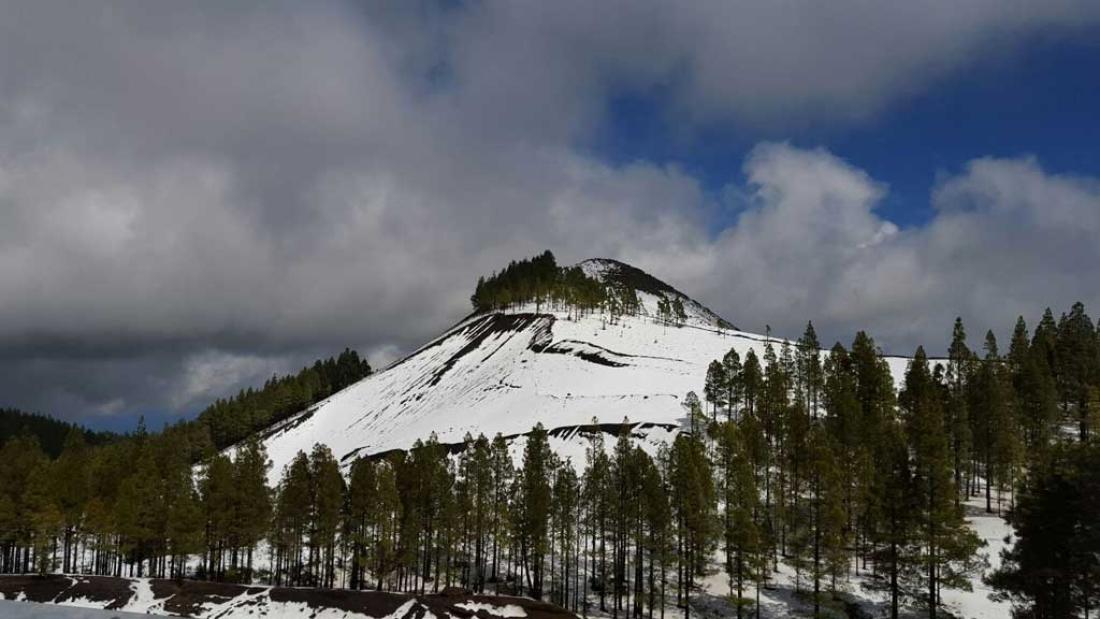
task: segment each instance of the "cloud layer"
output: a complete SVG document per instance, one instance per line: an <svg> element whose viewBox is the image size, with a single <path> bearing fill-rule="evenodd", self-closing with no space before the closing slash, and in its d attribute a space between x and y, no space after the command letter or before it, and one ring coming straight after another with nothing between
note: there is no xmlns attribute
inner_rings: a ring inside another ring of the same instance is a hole
<svg viewBox="0 0 1100 619"><path fill-rule="evenodd" d="M1100 17L1095 4L1081 2L931 4L904 12L851 2L826 15L804 5L605 3L372 4L368 9L339 3L170 5L29 2L9 7L0 23L0 403L74 416L191 411L211 398L350 344L381 362L414 346L465 313L471 281L508 260L550 247L566 262L598 255L629 260L695 295L742 326L796 334L808 318L833 338L865 327L899 350L922 340L936 346L954 314L1003 330L1015 316L1081 298L1097 302L1088 271L1097 262L1100 204L1097 180L1051 175L1035 160L978 159L942 181L933 194L937 217L926 227L901 231L874 212L890 188L829 152L769 143L758 145L743 163L747 182L715 197L681 169L642 161L616 166L587 155L583 145L616 92L661 90L675 124L692 129L729 121L791 132L808 123L856 123L956 72L1009 55L1034 36L1072 36ZM737 224L717 230L733 208Z"/></svg>

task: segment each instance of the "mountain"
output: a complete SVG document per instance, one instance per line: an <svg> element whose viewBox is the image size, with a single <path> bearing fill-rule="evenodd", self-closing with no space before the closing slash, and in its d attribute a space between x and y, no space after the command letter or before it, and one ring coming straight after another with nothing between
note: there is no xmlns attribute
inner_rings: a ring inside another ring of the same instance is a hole
<svg viewBox="0 0 1100 619"><path fill-rule="evenodd" d="M581 463L586 443L580 431L597 428L617 434L625 422L641 444L656 445L677 432L684 420L683 398L690 391L702 392L707 365L734 347L743 358L750 348L762 357L766 336L736 330L731 323L672 287L635 267L614 260L592 259L578 264L585 274L610 287L628 287L636 292L639 303L635 314L612 317L601 311L582 312L543 304L518 304L502 310L473 313L405 358L266 430L263 437L274 466L271 473L273 482L299 450L308 452L315 443L326 443L346 466L354 459L406 448L434 433L443 444L460 444L466 435L519 437L540 422L550 431L555 450ZM685 317L680 326L659 319L658 302L681 299ZM895 380L900 380L908 359L889 358Z"/></svg>
<svg viewBox="0 0 1100 619"><path fill-rule="evenodd" d="M655 317L658 299L662 298L671 301L678 298L683 303L688 322L696 326L735 330L735 326L709 309L661 280L635 267L616 260L603 258L594 258L582 262L578 265L585 274L611 286L634 290L642 301L642 309L649 317Z"/></svg>

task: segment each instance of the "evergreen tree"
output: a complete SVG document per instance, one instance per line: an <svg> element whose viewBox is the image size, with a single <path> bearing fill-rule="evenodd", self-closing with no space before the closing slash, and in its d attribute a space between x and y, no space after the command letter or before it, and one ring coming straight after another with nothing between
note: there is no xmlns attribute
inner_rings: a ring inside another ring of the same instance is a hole
<svg viewBox="0 0 1100 619"><path fill-rule="evenodd" d="M704 398L710 404L711 412L712 422L716 422L717 416L717 411L720 406L726 406L727 385L729 382L726 377L725 369L722 363L717 360L713 360L708 366L704 388Z"/></svg>
<svg viewBox="0 0 1100 619"><path fill-rule="evenodd" d="M743 392L742 367L740 357L736 349L732 348L723 356L721 363L725 380L723 385L724 389L724 399L727 409L727 421L732 421L735 409L740 406Z"/></svg>
<svg viewBox="0 0 1100 619"><path fill-rule="evenodd" d="M1090 406L1092 399L1091 389L1097 383L1097 374L1100 369L1096 332L1092 320L1085 312L1084 304L1078 302L1073 305L1068 315L1064 315L1058 324L1055 339L1055 367L1057 383L1063 408L1068 413L1075 408L1079 428L1078 432L1080 441L1084 442L1088 440L1090 431Z"/></svg>
<svg viewBox="0 0 1100 619"><path fill-rule="evenodd" d="M541 600L543 591L544 562L548 549L548 524L551 507L551 490L550 485L551 457L546 430L539 423L528 436L523 456L522 485L522 527L520 540L523 568L527 590L532 597Z"/></svg>
<svg viewBox="0 0 1100 619"><path fill-rule="evenodd" d="M905 414L909 447L912 454L921 544L924 550L923 558L929 615L934 619L939 605L940 578L947 573L954 574L956 566L967 567L980 542L974 533L966 527L961 510L955 505L954 496L955 490L951 474L950 453L938 389L932 377L923 348L918 348L905 376L905 387L898 400Z"/></svg>
<svg viewBox="0 0 1100 619"><path fill-rule="evenodd" d="M756 404L763 388L764 380L760 364L753 349L750 349L746 354L744 364L741 369L739 381L741 389L741 396L745 414L750 415L757 415Z"/></svg>
<svg viewBox="0 0 1100 619"><path fill-rule="evenodd" d="M797 363L798 388L802 398L802 405L812 418L816 419L818 415L818 407L823 380L820 356L820 344L813 326L812 322L808 322L804 333L798 342Z"/></svg>
<svg viewBox="0 0 1100 619"><path fill-rule="evenodd" d="M876 562L885 569L890 593L890 619L898 619L904 581L910 566L915 563L914 547L917 539L919 496L904 433L900 424L889 422L882 429L877 451L880 465L877 469L880 473L872 477L872 488L869 494L870 506L865 516L868 536L878 546L875 554Z"/></svg>
<svg viewBox="0 0 1100 619"><path fill-rule="evenodd" d="M167 572L168 576L174 578L181 578L185 576L187 558L191 555L201 552L203 545L203 515L199 497L193 481L190 459L189 445L164 441L164 446L167 450L163 476L166 549L170 562Z"/></svg>
<svg viewBox="0 0 1100 619"><path fill-rule="evenodd" d="M957 490L955 499L956 505L960 505L960 497L964 487L964 477L967 463L970 459L973 442L968 396L968 388L973 368L972 354L966 343L966 331L961 319L957 317L954 324L951 343L948 350L947 381L948 382L946 407L955 486ZM965 485L969 486L971 480L967 477Z"/></svg>
<svg viewBox="0 0 1100 619"><path fill-rule="evenodd" d="M209 578L221 581L225 576L225 553L230 547L235 505L234 471L232 461L227 455L218 454L207 463L199 484L202 508L205 515L205 540L206 552L205 571ZM119 505L127 502L126 498L120 498Z"/></svg>
<svg viewBox="0 0 1100 619"><path fill-rule="evenodd" d="M744 597L746 581L760 581L762 567L762 542L758 517L760 493L756 483L756 476L748 442L738 426L728 421L719 427L718 450L722 507L725 566L738 616L742 617L744 606L751 603Z"/></svg>
<svg viewBox="0 0 1100 619"><path fill-rule="evenodd" d="M683 326L687 318L681 297L676 296L672 301L669 307L671 316L677 326L679 327Z"/></svg>
<svg viewBox="0 0 1100 619"><path fill-rule="evenodd" d="M710 464L701 438L696 434L689 435L681 434L674 439L671 453L670 474L673 510L677 532L678 553L681 558L677 583L678 602L685 611L685 619L690 618L690 597L697 574L702 573L712 543L713 533L714 487Z"/></svg>
<svg viewBox="0 0 1100 619"><path fill-rule="evenodd" d="M1089 617L1097 606L1100 593L1100 487L1100 448L1093 445L1064 447L1054 450L1049 461L1039 463L1031 469L1016 508L1008 517L1015 529L1015 544L1002 553L1002 566L987 579L999 592L1001 598L1013 601L1013 617L1040 619Z"/></svg>
<svg viewBox="0 0 1100 619"><path fill-rule="evenodd" d="M57 506L61 513L63 528L63 551L62 570L66 573L75 572L75 542L80 534L82 522L91 488L91 482L89 476L90 452L85 440L85 432L73 427L66 438L62 452L54 464L53 471L55 478L53 483L57 498Z"/></svg>
<svg viewBox="0 0 1100 619"><path fill-rule="evenodd" d="M245 556L246 582L250 581L253 567L253 549L268 534L272 516L272 505L271 492L266 482L271 463L267 456L266 449L255 435L245 442L236 455L233 474L235 490L232 529L232 537L236 549L243 549ZM235 549L233 567L238 567L237 554Z"/></svg>
<svg viewBox="0 0 1100 619"><path fill-rule="evenodd" d="M309 534L310 563L315 581L320 587L335 587L335 563L336 537L340 527L345 491L345 484L338 465L329 448L321 444L316 444L309 457L310 501L310 512L311 520Z"/></svg>
<svg viewBox="0 0 1100 619"><path fill-rule="evenodd" d="M843 475L832 438L822 426L815 424L810 431L808 441L808 462L811 472L808 477L808 505L804 511L809 532L808 536L809 558L808 565L814 584L814 617L821 616L822 581L829 578L829 588L835 596L837 580L846 568L846 544Z"/></svg>

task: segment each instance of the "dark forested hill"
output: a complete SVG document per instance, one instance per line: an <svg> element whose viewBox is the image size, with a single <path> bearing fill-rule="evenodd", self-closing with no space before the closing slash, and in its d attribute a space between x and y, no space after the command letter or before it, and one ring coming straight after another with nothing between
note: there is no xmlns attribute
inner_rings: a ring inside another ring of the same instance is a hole
<svg viewBox="0 0 1100 619"><path fill-rule="evenodd" d="M82 428L87 443L93 445L103 444L115 439L118 435L110 432L94 431L38 413L29 413L14 409L0 409L0 445L11 437L25 431L36 437L43 451L52 458L60 455L66 435L74 428Z"/></svg>

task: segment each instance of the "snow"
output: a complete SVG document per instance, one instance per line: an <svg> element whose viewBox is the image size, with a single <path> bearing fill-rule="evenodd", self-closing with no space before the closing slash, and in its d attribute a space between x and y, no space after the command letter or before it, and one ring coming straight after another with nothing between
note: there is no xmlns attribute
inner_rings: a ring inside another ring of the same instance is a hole
<svg viewBox="0 0 1100 619"><path fill-rule="evenodd" d="M985 575L1001 566L1001 552L1011 545L1010 541L1014 533L1012 528L1000 515L984 513L984 498L974 496L966 504L968 512L967 521L970 526L987 545L978 551L988 561L988 568L984 571ZM972 581L973 590L969 592L960 590L945 590L942 596L946 605L955 610L958 615L971 619L989 619L1009 617L1011 613L1011 602L991 600L992 590L979 578Z"/></svg>
<svg viewBox="0 0 1100 619"><path fill-rule="evenodd" d="M762 357L765 336L692 324L679 327L663 324L642 316L625 316L612 325L606 315L590 315L575 319L565 312L546 312L541 315L514 313L471 316L410 356L336 394L285 422L265 442L274 465L270 478L274 484L298 450L308 452L316 442L326 444L348 465L354 457L407 448L434 432L441 443L460 443L466 435L515 435L527 432L538 422L549 430L584 424L622 422L679 425L684 416L683 397L690 390L701 394L707 365L734 347L743 358L750 348ZM899 381L909 360L891 356L887 361Z"/></svg>
<svg viewBox="0 0 1100 619"><path fill-rule="evenodd" d="M525 617L528 615L523 608L519 606L510 604L501 606L486 603L476 602L455 603L455 606L477 613L481 609L490 615L508 618Z"/></svg>
<svg viewBox="0 0 1100 619"><path fill-rule="evenodd" d="M530 304L504 312L469 316L416 352L288 420L268 435L265 443L272 462L271 483L277 482L283 469L300 450L308 453L315 443L327 444L346 467L356 458L406 448L434 433L441 443L458 443L468 436L501 434L510 438L510 452L518 463L527 439L523 435L539 422L551 432L550 447L579 470L585 465L588 434L575 431L578 425L631 423L635 442L652 455L685 425L684 395L693 390L701 397L707 366L734 348L743 360L751 349L762 360L769 338L778 355L784 339L719 327L725 322L705 307L671 289L660 295L682 297L687 319L681 327L656 320L658 295L639 290L640 315L619 317L614 323L606 314L577 315ZM782 617L805 605L805 598L796 592L795 573L783 564L771 587L760 594L765 616ZM979 577L972 592L944 591L944 600L960 617L1008 617L1007 604L993 602ZM973 515L968 521L989 544L983 551L994 565L1010 529L1001 518ZM870 610L881 610L888 600L863 577L853 575L845 584L846 598ZM708 595L699 601L719 609L730 589L725 575L716 572L703 583ZM898 388L911 359L902 356L884 357ZM605 277L615 263L596 260L580 264L590 276Z"/></svg>
<svg viewBox="0 0 1100 619"><path fill-rule="evenodd" d="M50 605L31 603L21 603L13 601L2 601L4 596L0 595L0 617L7 619L123 619L131 618L136 619L147 616L114 610L110 611L104 610L100 607L82 607Z"/></svg>
<svg viewBox="0 0 1100 619"><path fill-rule="evenodd" d="M132 581L130 587L134 594L126 605L126 610L134 612L147 613L151 614L163 608L163 600L158 601L154 595L151 584L150 579L146 578L137 578Z"/></svg>
<svg viewBox="0 0 1100 619"><path fill-rule="evenodd" d="M203 605L200 617L207 618L229 619L256 615L278 619L371 619L366 615L330 607L314 608L303 602L277 602L270 599L270 588L251 595L245 593L220 604L208 603ZM410 599L395 612L379 619L401 619L415 604L415 600Z"/></svg>

